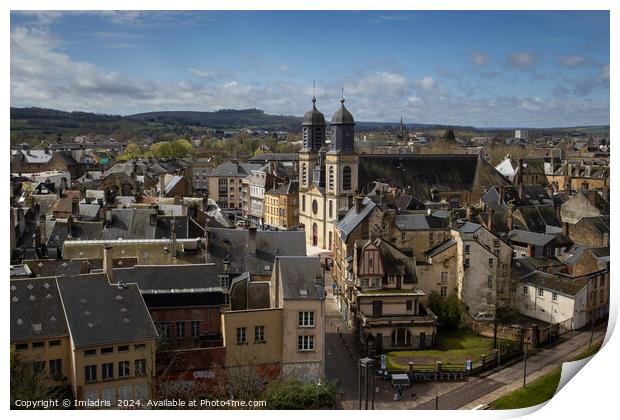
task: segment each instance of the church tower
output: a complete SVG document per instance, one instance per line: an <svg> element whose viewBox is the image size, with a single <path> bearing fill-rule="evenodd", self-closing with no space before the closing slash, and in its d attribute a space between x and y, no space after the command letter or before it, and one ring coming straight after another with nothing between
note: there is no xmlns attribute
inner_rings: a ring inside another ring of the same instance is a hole
<svg viewBox="0 0 620 420"><path fill-rule="evenodd" d="M346 109L344 96L340 99L341 106L332 117L331 124L332 147L330 151L326 153L326 178L327 218L331 222L337 219L338 209L347 208L350 202L349 197L353 196L358 189L358 170L359 158L354 149L354 130L355 122L351 113Z"/></svg>
<svg viewBox="0 0 620 420"><path fill-rule="evenodd" d="M300 189L308 188L313 182L313 178L319 158L319 151L325 142L326 132L326 125L324 116L316 107L316 98L313 94L312 103L312 109L305 114L303 119L302 126L303 145L299 155L299 183Z"/></svg>

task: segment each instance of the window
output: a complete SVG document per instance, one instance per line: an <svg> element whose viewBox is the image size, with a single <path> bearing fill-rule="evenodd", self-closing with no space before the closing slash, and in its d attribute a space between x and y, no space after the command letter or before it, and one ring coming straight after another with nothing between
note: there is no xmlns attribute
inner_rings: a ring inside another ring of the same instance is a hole
<svg viewBox="0 0 620 420"><path fill-rule="evenodd" d="M129 365L130 365L129 361L122 361L118 363L118 369L119 367L118 373L119 378L121 378L129 376L129 369L130 369Z"/></svg>
<svg viewBox="0 0 620 420"><path fill-rule="evenodd" d="M469 245L465 245L465 254L470 254L470 245L468 244Z"/></svg>
<svg viewBox="0 0 620 420"><path fill-rule="evenodd" d="M447 295L447 287L441 287L441 288L440 292L442 297L446 297Z"/></svg>
<svg viewBox="0 0 620 420"><path fill-rule="evenodd" d="M15 350L18 351L23 351L28 349L28 343L20 343L15 345Z"/></svg>
<svg viewBox="0 0 620 420"><path fill-rule="evenodd" d="M49 361L49 372L52 377L57 378L62 376L62 359L54 359Z"/></svg>
<svg viewBox="0 0 620 420"><path fill-rule="evenodd" d="M448 281L448 272L441 272L441 282L443 283L447 283Z"/></svg>
<svg viewBox="0 0 620 420"><path fill-rule="evenodd" d="M37 349L44 348L45 346L45 342L36 342L32 343L32 349Z"/></svg>
<svg viewBox="0 0 620 420"><path fill-rule="evenodd" d="M135 344L134 347L134 351L142 351L146 349L146 345L144 344Z"/></svg>
<svg viewBox="0 0 620 420"><path fill-rule="evenodd" d="M179 338L184 338L185 336L185 322L183 321L177 321L176 324L176 337Z"/></svg>
<svg viewBox="0 0 620 420"><path fill-rule="evenodd" d="M84 399L85 401L94 402L98 400L98 391L96 390L92 391L85 391L84 394Z"/></svg>
<svg viewBox="0 0 620 420"><path fill-rule="evenodd" d="M522 291L524 295L528 295L528 288L527 286L523 286L523 290Z"/></svg>
<svg viewBox="0 0 620 420"><path fill-rule="evenodd" d="M139 360L135 360L135 368L134 373L135 371L135 376L146 376L146 359L137 359Z"/></svg>
<svg viewBox="0 0 620 420"><path fill-rule="evenodd" d="M168 339L171 338L172 334L172 330L171 325L169 322L164 322L159 324L160 333L164 339Z"/></svg>
<svg viewBox="0 0 620 420"><path fill-rule="evenodd" d="M491 269L493 266L493 258L489 258L488 261L488 265Z"/></svg>
<svg viewBox="0 0 620 420"><path fill-rule="evenodd" d="M468 269L470 265L470 261L469 259L465 259L464 262L464 268L467 269Z"/></svg>
<svg viewBox="0 0 620 420"><path fill-rule="evenodd" d="M487 279L487 286L488 288L492 288L493 286L493 276L489 275Z"/></svg>
<svg viewBox="0 0 620 420"><path fill-rule="evenodd" d="M125 352L129 351L129 347L128 345L124 345L122 346L118 346L117 351L120 352Z"/></svg>
<svg viewBox="0 0 620 420"><path fill-rule="evenodd" d="M136 384L134 388L135 389L135 393L136 399L141 400L143 401L148 399L149 398L149 394L147 384L142 383L140 384Z"/></svg>
<svg viewBox="0 0 620 420"><path fill-rule="evenodd" d="M346 190L351 190L352 177L351 173L351 169L348 165L343 168L342 179L342 186L343 190L348 191Z"/></svg>
<svg viewBox="0 0 620 420"><path fill-rule="evenodd" d="M460 207L460 203L459 198L458 196L451 196L450 199L450 204L451 208L456 208Z"/></svg>
<svg viewBox="0 0 620 420"><path fill-rule="evenodd" d="M264 335L265 327L263 326L255 326L255 337L254 339L255 343L264 343L265 341L265 333Z"/></svg>
<svg viewBox="0 0 620 420"><path fill-rule="evenodd" d="M401 241L405 241L406 237L406 233L407 232L403 231L401 233Z"/></svg>
<svg viewBox="0 0 620 420"><path fill-rule="evenodd" d="M92 350L85 350L84 353L85 356L91 356L96 355L96 350L94 349L90 349Z"/></svg>
<svg viewBox="0 0 620 420"><path fill-rule="evenodd" d="M434 234L433 232L429 232L429 241L432 242L433 242L434 238Z"/></svg>
<svg viewBox="0 0 620 420"><path fill-rule="evenodd" d="M245 344L246 342L246 328L244 327L239 327L241 328L237 328L236 335L236 341L238 345Z"/></svg>
<svg viewBox="0 0 620 420"><path fill-rule="evenodd" d="M113 379L114 375L113 374L113 363L105 363L101 365L102 375L102 379L105 380Z"/></svg>
<svg viewBox="0 0 620 420"><path fill-rule="evenodd" d="M312 203L312 209L313 215L316 215L318 212L318 204L317 200L313 200Z"/></svg>
<svg viewBox="0 0 620 420"><path fill-rule="evenodd" d="M124 400L130 400L132 395L131 396L132 392L131 393L132 388L131 385L125 385L119 387L119 399Z"/></svg>
<svg viewBox="0 0 620 420"><path fill-rule="evenodd" d="M306 199L305 195L302 195L302 212L305 212L306 210Z"/></svg>
<svg viewBox="0 0 620 420"><path fill-rule="evenodd" d="M307 184L307 166L304 162L302 165L302 186L306 186Z"/></svg>
<svg viewBox="0 0 620 420"><path fill-rule="evenodd" d="M49 341L48 346L51 347L57 347L61 345L61 341L59 340L51 340L53 341Z"/></svg>
<svg viewBox="0 0 620 420"><path fill-rule="evenodd" d="M541 288L539 288L538 291L538 296L543 297L544 295L544 290Z"/></svg>
<svg viewBox="0 0 620 420"><path fill-rule="evenodd" d="M328 183L328 188L329 190L333 190L334 188L334 171L333 166L330 166L329 172Z"/></svg>
<svg viewBox="0 0 620 420"><path fill-rule="evenodd" d="M313 351L314 349L314 336L298 336L298 351Z"/></svg>
<svg viewBox="0 0 620 420"><path fill-rule="evenodd" d="M109 402L110 402L113 406L116 401L115 394L115 388L106 388L102 390L102 399Z"/></svg>
<svg viewBox="0 0 620 420"><path fill-rule="evenodd" d="M230 287L229 286L229 275L218 275L218 279L221 287L226 288Z"/></svg>
<svg viewBox="0 0 620 420"><path fill-rule="evenodd" d="M553 292L552 295L552 299L553 301L557 301L558 299L558 294L557 292Z"/></svg>
<svg viewBox="0 0 620 420"><path fill-rule="evenodd" d="M88 365L86 366L85 367L85 382L95 382L97 379L97 373L96 375L97 366L95 365Z"/></svg>
<svg viewBox="0 0 620 420"><path fill-rule="evenodd" d="M493 245L494 247L498 247L500 246L500 242L499 239L494 239L493 241Z"/></svg>
<svg viewBox="0 0 620 420"><path fill-rule="evenodd" d="M299 312L298 317L298 326L303 327L314 327L314 312Z"/></svg>
<svg viewBox="0 0 620 420"><path fill-rule="evenodd" d="M105 347L107 348L102 348L100 351L101 354L106 354L113 353L113 347Z"/></svg>
<svg viewBox="0 0 620 420"><path fill-rule="evenodd" d="M190 324L191 336L194 337L199 337L200 335L201 325L201 321L191 321Z"/></svg>
<svg viewBox="0 0 620 420"><path fill-rule="evenodd" d="M331 219L333 216L333 202L330 200L329 199L328 206L328 210L329 218Z"/></svg>
<svg viewBox="0 0 620 420"><path fill-rule="evenodd" d="M407 300L406 303L406 309L407 311L411 311L413 308L413 300Z"/></svg>

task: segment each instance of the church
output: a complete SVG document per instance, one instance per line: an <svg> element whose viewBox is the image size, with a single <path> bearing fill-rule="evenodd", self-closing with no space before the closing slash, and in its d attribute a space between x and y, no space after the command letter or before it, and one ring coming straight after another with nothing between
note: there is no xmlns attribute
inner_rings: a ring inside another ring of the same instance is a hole
<svg viewBox="0 0 620 420"><path fill-rule="evenodd" d="M306 243L310 246L331 250L333 242L333 222L337 219L340 208L348 209L358 188L358 173L359 157L354 148L354 132L355 122L351 113L346 109L344 97L340 100L340 107L333 115L330 123L331 137L331 144L329 148L326 141L327 127L324 115L316 108L316 97L312 96L312 110L305 114L302 124L303 145L299 155L299 222L306 232Z"/></svg>

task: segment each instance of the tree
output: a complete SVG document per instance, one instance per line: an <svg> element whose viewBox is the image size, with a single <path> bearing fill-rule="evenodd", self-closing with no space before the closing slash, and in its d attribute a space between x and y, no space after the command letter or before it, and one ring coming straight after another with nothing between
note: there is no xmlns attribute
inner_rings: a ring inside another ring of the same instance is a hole
<svg viewBox="0 0 620 420"><path fill-rule="evenodd" d="M456 139L454 131L452 129L448 129L443 136L445 140L450 141L455 141Z"/></svg>
<svg viewBox="0 0 620 420"><path fill-rule="evenodd" d="M328 381L322 385L311 383L305 384L298 381L289 381L279 380L269 384L262 397L267 403L267 409L273 410L280 409L289 409L287 410L334 408L336 401L340 398L341 394L334 381Z"/></svg>
<svg viewBox="0 0 620 420"><path fill-rule="evenodd" d="M122 161L130 160L136 158L143 157L144 154L138 145L134 143L129 143L125 148L122 154L117 157L117 160Z"/></svg>
<svg viewBox="0 0 620 420"><path fill-rule="evenodd" d="M449 330L457 329L461 320L462 312L461 303L456 295L452 295L448 297L444 297L435 291L432 291L429 297L429 308L437 315L440 327Z"/></svg>
<svg viewBox="0 0 620 420"><path fill-rule="evenodd" d="M38 364L32 361L23 360L12 350L10 354L10 388L11 408L20 408L14 406L16 400L29 401L39 401L62 398L64 394L64 389Z"/></svg>

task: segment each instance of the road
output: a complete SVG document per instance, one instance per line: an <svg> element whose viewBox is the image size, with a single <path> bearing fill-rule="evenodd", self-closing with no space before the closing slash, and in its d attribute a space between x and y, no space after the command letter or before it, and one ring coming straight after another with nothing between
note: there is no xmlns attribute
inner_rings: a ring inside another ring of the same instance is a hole
<svg viewBox="0 0 620 420"><path fill-rule="evenodd" d="M435 382L414 384L406 390L402 399L394 402L394 390L388 381L379 380L376 384L375 409L435 409L435 397L439 396L439 409L470 409L482 404L488 404L503 395L522 386L523 380L523 362L519 360L502 369L488 372L479 377L473 377L463 382ZM326 374L328 379L337 380L344 393L339 408L346 409L358 409L358 373L357 362L359 356L354 338L342 323L334 297L329 289L326 305ZM528 356L527 365L527 381L530 382L558 367L564 362L572 360L579 354L588 349L591 335L590 331L572 331L563 335L558 343L551 348L540 350ZM601 341L605 333L606 325L599 325L595 331L596 340ZM412 398L413 393L417 394Z"/></svg>

